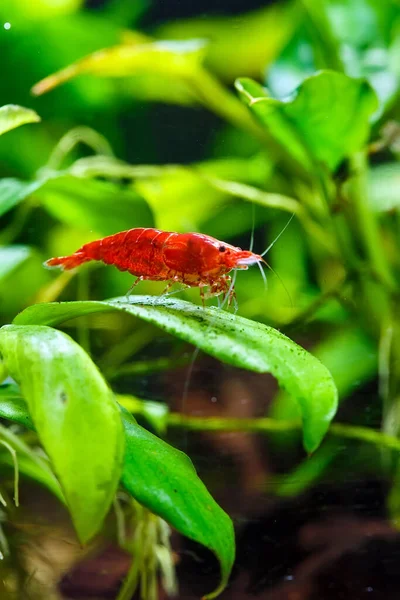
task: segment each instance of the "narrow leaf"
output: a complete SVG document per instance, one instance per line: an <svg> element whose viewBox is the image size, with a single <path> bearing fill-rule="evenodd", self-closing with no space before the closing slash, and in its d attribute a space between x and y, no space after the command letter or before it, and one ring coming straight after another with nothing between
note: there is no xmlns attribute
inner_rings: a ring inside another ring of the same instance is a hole
<svg viewBox="0 0 400 600"><path fill-rule="evenodd" d="M269 372L277 378L280 385L286 389L297 401L303 420L304 445L310 453L317 448L326 432L337 408L337 390L329 371L316 358L278 331L265 325L213 308L204 309L185 301L147 296L131 296L129 303L123 298L100 302L82 302L54 303L31 306L17 316L14 322L20 324L56 324L82 315L113 310L120 310L154 324L175 336L196 345L205 352L231 365L262 373Z"/></svg>
<svg viewBox="0 0 400 600"><path fill-rule="evenodd" d="M82 542L89 540L101 527L105 516L111 504L120 476L123 453L123 440L121 419L111 391L90 359L80 346L65 334L47 327L6 325L0 331L0 349L5 364L11 377L20 384L22 393L28 404L30 414L41 441L52 462L63 489L77 532Z"/></svg>
<svg viewBox="0 0 400 600"><path fill-rule="evenodd" d="M161 41L143 40L139 38L137 43L122 44L101 50L87 56L39 82L31 90L36 95L40 95L49 91L55 87L82 74L88 74L100 77L127 77L135 75L149 74L163 77L165 82L165 76L169 79L170 85L178 81L181 87L185 82L185 78L202 62L206 44L203 40L175 41ZM179 88L177 95L182 95L187 100L190 90ZM162 97L159 88L155 89L156 94ZM154 78L150 83L150 90L154 82ZM167 90L167 98L169 94Z"/></svg>
<svg viewBox="0 0 400 600"><path fill-rule="evenodd" d="M39 122L40 118L35 111L16 105L11 104L0 107L0 135L8 131L18 127L24 124L30 123Z"/></svg>

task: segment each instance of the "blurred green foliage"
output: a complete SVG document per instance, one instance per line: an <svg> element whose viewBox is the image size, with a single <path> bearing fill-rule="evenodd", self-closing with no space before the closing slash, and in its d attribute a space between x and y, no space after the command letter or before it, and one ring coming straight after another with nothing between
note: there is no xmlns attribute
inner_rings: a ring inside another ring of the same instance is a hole
<svg viewBox="0 0 400 600"><path fill-rule="evenodd" d="M400 434L399 200L400 196L400 6L398 0L289 0L273 3L239 16L209 15L142 27L148 3L110 0L91 10L78 0L2 0L0 14L0 52L3 57L0 106L14 104L33 110L0 139L0 324L8 323L29 304L59 300L101 300L126 294L133 277L104 266L85 267L79 274L51 274L40 266L48 257L68 254L87 241L139 225L177 231L199 231L247 248L254 236L256 253L273 243L267 258L276 273L268 273L268 290L256 268L238 274L236 288L240 316L279 328L311 350L332 373L342 404L350 407L355 394L364 395L361 409L354 416L354 437L395 448L368 427L374 425L392 437ZM128 395L132 391L121 375L143 361L149 368L166 354L157 330L149 325L137 326L120 314L105 314L74 321L68 329L103 368L112 372L112 382ZM298 493L334 467L339 441L335 438L278 483L276 494ZM275 396L270 413L276 421L298 419L298 405L282 390ZM163 284L143 281L135 293L160 295ZM396 461L376 459L376 464L396 483ZM293 441L293 430L274 440L287 453ZM395 519L400 509L396 484L388 505ZM168 339L168 352L180 359L178 342ZM198 290L184 290L181 297L198 302ZM295 217L278 240L290 213ZM330 421L322 406L320 418ZM304 484L292 485L301 474Z"/></svg>

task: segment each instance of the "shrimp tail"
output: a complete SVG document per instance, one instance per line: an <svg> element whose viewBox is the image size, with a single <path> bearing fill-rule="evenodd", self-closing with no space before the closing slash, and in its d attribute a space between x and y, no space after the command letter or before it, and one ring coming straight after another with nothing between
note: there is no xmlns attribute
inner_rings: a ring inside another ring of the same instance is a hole
<svg viewBox="0 0 400 600"><path fill-rule="evenodd" d="M92 260L91 258L87 256L84 252L79 251L69 256L52 258L46 261L43 265L49 268L57 267L61 267L62 270L71 270L79 266L85 262Z"/></svg>

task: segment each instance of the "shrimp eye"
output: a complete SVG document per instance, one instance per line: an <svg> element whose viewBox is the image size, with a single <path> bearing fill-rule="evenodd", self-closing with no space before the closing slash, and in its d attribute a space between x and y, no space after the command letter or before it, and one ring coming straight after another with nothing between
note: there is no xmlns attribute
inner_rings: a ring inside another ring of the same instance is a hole
<svg viewBox="0 0 400 600"><path fill-rule="evenodd" d="M222 245L219 247L219 252L224 252L226 251L226 247Z"/></svg>

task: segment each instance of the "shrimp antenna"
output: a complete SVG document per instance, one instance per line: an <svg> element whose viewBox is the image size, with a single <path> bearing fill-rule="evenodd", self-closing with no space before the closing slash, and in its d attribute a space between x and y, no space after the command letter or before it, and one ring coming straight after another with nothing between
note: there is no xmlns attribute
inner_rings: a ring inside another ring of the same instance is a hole
<svg viewBox="0 0 400 600"><path fill-rule="evenodd" d="M280 232L266 249L261 255L263 257L267 254L274 245L285 231L291 222L294 216L295 216L294 213L293 213L286 224Z"/></svg>
<svg viewBox="0 0 400 600"><path fill-rule="evenodd" d="M285 291L290 303L291 308L293 308L293 302L289 292L281 277L279 275L264 259L263 261L269 270L277 277ZM259 266L265 277L265 273L262 271L261 267L260 262L258 262Z"/></svg>
<svg viewBox="0 0 400 600"><path fill-rule="evenodd" d="M257 261L257 263L256 263L258 266L262 277L264 282L264 286L267 291L268 287L268 284L266 276L261 264L261 261ZM269 266L267 262L266 264L266 261L262 261L268 266Z"/></svg>

